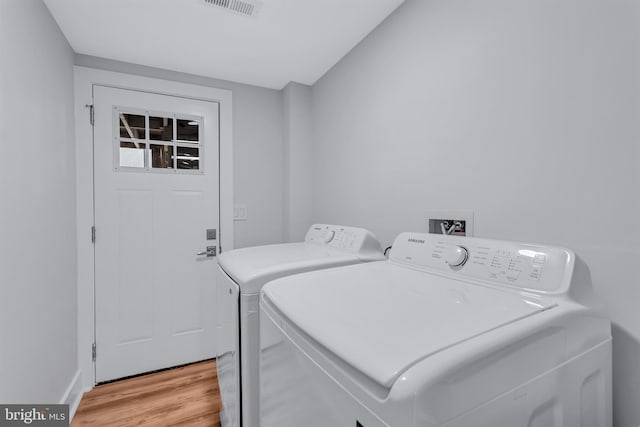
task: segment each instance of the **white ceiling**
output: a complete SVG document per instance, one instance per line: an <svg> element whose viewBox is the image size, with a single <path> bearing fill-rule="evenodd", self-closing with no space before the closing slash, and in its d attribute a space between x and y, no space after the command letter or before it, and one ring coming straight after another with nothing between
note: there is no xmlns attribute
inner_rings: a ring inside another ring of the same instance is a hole
<svg viewBox="0 0 640 427"><path fill-rule="evenodd" d="M280 89L291 81L312 85L405 0L264 0L260 11L256 17L241 16L206 4L201 0L43 0L46 4L76 53L89 55L272 88Z"/></svg>

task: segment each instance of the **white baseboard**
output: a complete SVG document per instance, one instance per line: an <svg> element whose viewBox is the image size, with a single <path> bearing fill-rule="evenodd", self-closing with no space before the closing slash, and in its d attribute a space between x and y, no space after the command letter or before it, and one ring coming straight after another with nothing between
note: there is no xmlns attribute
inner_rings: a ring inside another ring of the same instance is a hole
<svg viewBox="0 0 640 427"><path fill-rule="evenodd" d="M72 420L79 405L85 391L82 384L82 376L80 370L78 370L71 381L65 392L60 400L60 404L69 404L69 421Z"/></svg>

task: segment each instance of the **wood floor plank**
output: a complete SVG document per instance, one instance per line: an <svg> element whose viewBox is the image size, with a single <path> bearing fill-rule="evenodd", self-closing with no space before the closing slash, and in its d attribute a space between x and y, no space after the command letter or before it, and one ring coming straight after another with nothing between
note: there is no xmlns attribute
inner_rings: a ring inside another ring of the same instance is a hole
<svg viewBox="0 0 640 427"><path fill-rule="evenodd" d="M215 365L215 361L206 361L187 366L98 386L84 396L71 424L72 427L96 426L112 426L116 427L135 426L175 426L220 427L219 414L221 405Z"/></svg>

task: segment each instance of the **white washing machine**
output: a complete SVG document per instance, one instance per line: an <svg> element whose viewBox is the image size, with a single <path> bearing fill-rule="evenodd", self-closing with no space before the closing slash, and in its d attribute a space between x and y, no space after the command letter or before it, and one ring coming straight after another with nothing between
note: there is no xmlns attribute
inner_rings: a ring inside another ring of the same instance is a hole
<svg viewBox="0 0 640 427"><path fill-rule="evenodd" d="M263 285L270 280L303 272L385 259L380 244L372 233L362 228L320 224L315 224L308 229L304 242L253 247L229 251L219 255L218 284L218 317L217 370L222 402L221 423L223 427L257 427L259 423L259 293Z"/></svg>
<svg viewBox="0 0 640 427"><path fill-rule="evenodd" d="M611 344L610 323L593 299L589 269L571 251L561 248L484 239L404 232L394 241L389 260L308 273L276 280L264 286L261 298L261 427L436 427L610 427L612 422L611 393Z"/></svg>

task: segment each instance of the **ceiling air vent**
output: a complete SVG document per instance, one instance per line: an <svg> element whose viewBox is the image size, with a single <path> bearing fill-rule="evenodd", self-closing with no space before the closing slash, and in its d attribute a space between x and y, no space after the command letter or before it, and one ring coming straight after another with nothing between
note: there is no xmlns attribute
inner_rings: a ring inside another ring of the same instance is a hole
<svg viewBox="0 0 640 427"><path fill-rule="evenodd" d="M253 17L257 15L262 5L262 2L258 0L201 0L204 4L216 7L240 15Z"/></svg>

